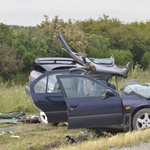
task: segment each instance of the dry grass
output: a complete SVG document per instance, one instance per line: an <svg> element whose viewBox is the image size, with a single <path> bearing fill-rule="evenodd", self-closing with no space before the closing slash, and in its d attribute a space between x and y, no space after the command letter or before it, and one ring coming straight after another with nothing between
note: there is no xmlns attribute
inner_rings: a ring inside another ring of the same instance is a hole
<svg viewBox="0 0 150 150"><path fill-rule="evenodd" d="M81 129L67 130L67 126L65 126L62 124L60 124L59 127L50 126L48 127L37 125L29 128L28 125L23 126L21 125L17 125L16 131L12 133L15 135L19 135L20 137L19 139L10 137L10 134L2 135L0 135L0 150L5 150L9 149L14 150L18 149L25 150L47 150L51 149L58 150L82 150L107 150L111 148L120 148L125 146L129 146L138 145L140 141L141 142L148 142L150 139L150 129L143 130L139 131L135 131L124 133L119 133L113 136L109 137L100 136L99 138L95 139L91 138L89 139L87 138L83 135L79 133ZM74 137L78 139L83 142L80 144L76 144L70 145L70 143L65 139L62 138L65 136L69 135ZM82 129L82 131L84 131L87 129Z"/></svg>
<svg viewBox="0 0 150 150"><path fill-rule="evenodd" d="M143 70L142 67L141 69L139 65L136 65L133 71L133 69L130 70L127 76L127 78L123 79L125 78L119 77L117 78L118 86L118 91L120 90L123 84L132 79L136 79L139 80L140 83L150 83L150 70ZM116 85L115 77L114 77L110 79L109 82L110 82Z"/></svg>
<svg viewBox="0 0 150 150"><path fill-rule="evenodd" d="M6 88L6 83L4 84L5 83L0 83L0 101L1 103L0 108L0 112L5 114L6 113L7 113L11 111L16 111L20 110L26 112L37 112L37 109L34 104L26 95L25 90L25 86L19 85L15 85L15 84L11 87Z"/></svg>
<svg viewBox="0 0 150 150"><path fill-rule="evenodd" d="M34 128L30 127L30 129L27 125L23 127L21 126L23 125L18 125L16 129L17 130L13 132L13 135L17 135L21 137L19 138L12 138L11 139L10 134L2 135L0 135L0 150L5 150L9 149L14 150L19 149L24 150L28 149L29 150L40 150L50 149L58 147L62 145L68 145L68 141L65 139L62 138L68 134L82 140L84 140L87 138L81 136L78 129L74 130L67 130L67 126L61 125L58 126L60 127L54 127L52 126L48 127L44 127L40 125L38 125L35 127Z"/></svg>
<svg viewBox="0 0 150 150"><path fill-rule="evenodd" d="M136 131L124 133L121 133L111 137L107 138L102 138L102 137L96 140L92 140L90 141L84 142L81 144L73 146L66 146L58 148L60 150L82 150L108 150L109 148L113 148L117 147L118 148L131 146L138 145L140 141L141 142L148 142L150 139L150 129L145 129L147 130Z"/></svg>
<svg viewBox="0 0 150 150"><path fill-rule="evenodd" d="M9 149L14 150L19 149L24 150L28 149L29 150L46 150L51 149L68 150L73 149L71 150L76 150L80 149L85 150L103 150L108 149L114 147L116 147L121 148L119 147L138 145L140 141L141 142L148 142L150 139L150 129L145 130L141 131L136 131L124 133L120 133L111 137L106 137L102 136L97 139L88 139L83 135L81 135L78 131L81 129L71 130L67 130L67 126L51 127L43 127L39 125L38 125L34 128L29 129L28 126L21 127L21 125L17 125L17 129L14 133L14 135L19 135L20 137L19 139L15 138L11 138L9 134L4 135L0 135L0 150L5 150ZM10 111L20 110L24 111L28 114L27 115L31 113L32 114L37 113L37 109L36 109L34 104L27 97L24 90L24 86L20 85L14 85L10 88L6 88L6 85L1 83L0 86L0 101L1 103L0 108L0 112L2 113L6 113ZM150 75L149 71L144 71L137 66L136 65L135 69L130 72L127 79L119 79L118 86L119 84L119 90L123 84L130 79L138 79L141 83L150 82ZM77 145L72 145L71 147L67 140L62 138L67 135L69 135L74 137L82 141L82 143ZM112 79L112 83L115 83L114 79ZM86 129L82 129L83 132ZM6 126L1 126L4 127Z"/></svg>

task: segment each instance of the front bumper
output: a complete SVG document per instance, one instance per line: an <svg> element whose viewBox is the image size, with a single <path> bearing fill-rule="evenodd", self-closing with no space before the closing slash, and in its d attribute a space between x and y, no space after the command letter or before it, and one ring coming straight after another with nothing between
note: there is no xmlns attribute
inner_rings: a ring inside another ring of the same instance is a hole
<svg viewBox="0 0 150 150"><path fill-rule="evenodd" d="M30 88L27 84L27 86L25 86L25 90L26 94L27 95L29 99L33 101L30 90Z"/></svg>

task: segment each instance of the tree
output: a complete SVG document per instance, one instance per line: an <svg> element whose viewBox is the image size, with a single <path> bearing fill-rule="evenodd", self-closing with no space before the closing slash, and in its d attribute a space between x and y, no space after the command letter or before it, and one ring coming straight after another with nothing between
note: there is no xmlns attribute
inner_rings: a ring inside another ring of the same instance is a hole
<svg viewBox="0 0 150 150"><path fill-rule="evenodd" d="M0 44L6 44L10 46L12 45L12 41L14 37L13 31L9 26L5 25L2 23L0 23Z"/></svg>
<svg viewBox="0 0 150 150"><path fill-rule="evenodd" d="M6 79L8 79L10 73L11 74L17 74L23 67L23 61L19 59L16 59L16 56L12 49L7 45L5 44L1 45L0 43L0 68L1 70L0 75L1 75Z"/></svg>
<svg viewBox="0 0 150 150"><path fill-rule="evenodd" d="M99 58L105 58L109 56L108 50L109 52L109 47L110 43L108 38L104 38L101 36L94 34L87 34L86 37L87 42L89 43L87 49L86 47L86 51L88 55L88 57Z"/></svg>
<svg viewBox="0 0 150 150"><path fill-rule="evenodd" d="M150 65L150 52L146 51L148 52L145 52L141 59L141 63L144 68L148 68Z"/></svg>
<svg viewBox="0 0 150 150"><path fill-rule="evenodd" d="M37 41L37 45L39 45L39 43L43 42L44 46L45 44L44 50L46 50L48 56L50 52L52 54L51 57L53 57L53 55L62 57L63 55L64 57L64 52L61 50L62 46L58 40L57 35L56 37L57 32L61 32L66 42L72 50L77 52L83 55L86 55L85 48L87 47L87 43L84 38L85 38L85 35L74 21L70 19L69 18L68 22L64 22L62 19L58 19L58 16L54 16L56 17L51 21L47 20L49 19L48 16L45 16L45 21L44 21L39 25L36 26L36 30L35 39Z"/></svg>

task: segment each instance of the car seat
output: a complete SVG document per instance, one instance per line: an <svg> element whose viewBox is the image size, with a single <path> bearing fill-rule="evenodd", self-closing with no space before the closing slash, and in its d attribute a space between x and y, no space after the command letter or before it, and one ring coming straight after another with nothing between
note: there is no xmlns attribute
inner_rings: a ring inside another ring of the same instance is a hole
<svg viewBox="0 0 150 150"><path fill-rule="evenodd" d="M89 95L89 97L94 97L101 96L102 92L103 94L104 92L100 85L96 83L94 84L94 88L90 90Z"/></svg>

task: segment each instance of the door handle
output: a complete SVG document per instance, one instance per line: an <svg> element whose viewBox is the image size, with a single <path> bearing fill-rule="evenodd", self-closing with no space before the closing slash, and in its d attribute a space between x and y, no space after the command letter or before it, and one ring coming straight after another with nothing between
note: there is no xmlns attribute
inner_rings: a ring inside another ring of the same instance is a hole
<svg viewBox="0 0 150 150"><path fill-rule="evenodd" d="M36 100L40 103L45 103L47 101L43 99L40 100Z"/></svg>
<svg viewBox="0 0 150 150"><path fill-rule="evenodd" d="M79 104L71 104L70 106L71 108L75 108L79 106Z"/></svg>

